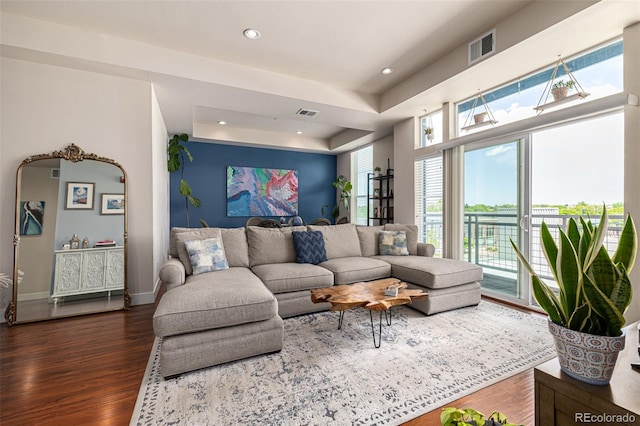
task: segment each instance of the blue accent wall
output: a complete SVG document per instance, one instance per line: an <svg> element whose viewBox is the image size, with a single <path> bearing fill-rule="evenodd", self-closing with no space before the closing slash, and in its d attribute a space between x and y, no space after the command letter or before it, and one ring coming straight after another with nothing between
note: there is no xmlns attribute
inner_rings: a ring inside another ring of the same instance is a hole
<svg viewBox="0 0 640 426"><path fill-rule="evenodd" d="M327 205L331 208L335 205L336 193L331 183L336 179L337 167L337 159L335 155L319 154L219 144L215 143L188 142L186 146L193 156L193 162L187 162L185 166L185 178L191 187L193 195L201 200L202 204L198 209L189 204L189 226L200 227L199 218L204 219L211 227L235 227L244 226L247 218L239 217L227 217L226 206L226 166L239 166L297 170L299 187L298 200L299 215L308 222L321 216L322 205ZM186 227L185 199L179 194L180 172L170 173L170 226Z"/></svg>

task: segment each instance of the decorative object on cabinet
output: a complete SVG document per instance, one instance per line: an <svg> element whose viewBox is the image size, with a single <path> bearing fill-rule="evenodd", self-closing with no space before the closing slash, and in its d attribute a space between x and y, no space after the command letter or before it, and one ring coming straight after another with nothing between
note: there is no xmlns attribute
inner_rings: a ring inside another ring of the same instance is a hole
<svg viewBox="0 0 640 426"><path fill-rule="evenodd" d="M126 206L127 186L126 172L121 165L112 159L85 152L73 143L62 150L28 157L18 166L16 175L13 277L19 277L23 283L13 286L12 297L5 310L5 318L8 325L100 312L129 309L131 302L127 284L127 253L128 249L127 210ZM80 297L72 297L54 306L51 302L53 291L52 286L57 272L55 268L57 253L79 256L92 249L82 247L89 244L89 240L96 240L105 235L113 235L115 240L109 240L109 246L118 246L122 267L109 278L111 282L119 282L119 289L108 298L108 291L86 294ZM48 220L42 222L42 234L35 238L20 236L22 226L21 211L25 201L35 199L46 203ZM120 216L104 217L93 205L95 188L110 194L120 194L125 204ZM78 235L86 236L86 244L80 241ZM70 241L70 236L75 234L76 238ZM75 205L70 210L68 204ZM53 169L56 177L52 178Z"/></svg>
<svg viewBox="0 0 640 426"><path fill-rule="evenodd" d="M387 175L375 176L369 172L368 176L367 195L368 200L367 207L367 221L368 225L384 224L393 222L393 192L392 183L394 178L392 169L389 166Z"/></svg>
<svg viewBox="0 0 640 426"><path fill-rule="evenodd" d="M167 166L170 173L180 170L180 180L179 191L181 195L185 197L186 226L189 227L189 203L195 207L200 207L201 203L200 199L192 195L192 190L190 186L184 178L184 174L185 156L191 162L193 161L193 157L188 149L184 144L189 141L189 136L186 134L176 134L169 140L167 148L168 156Z"/></svg>
<svg viewBox="0 0 640 426"><path fill-rule="evenodd" d="M632 298L632 287L628 275L634 266L637 250L637 234L632 218L628 214L617 239L619 244L611 258L603 243L608 232L608 215L604 204L600 219L595 226L591 221L580 216L580 228L575 219L571 218L565 231L558 229L558 244L543 220L540 230L541 245L551 273L557 284L559 295L538 276L515 243L511 242L519 259L531 276L533 293L538 304L549 315L549 329L555 341L560 365L564 373L578 380L595 385L606 385L610 381L619 351L624 348L625 337L622 328L625 323L624 313Z"/></svg>
<svg viewBox="0 0 640 426"><path fill-rule="evenodd" d="M70 246L70 249L75 250L80 248L80 241L78 236L76 235L78 234L73 234L73 235L69 242Z"/></svg>
<svg viewBox="0 0 640 426"><path fill-rule="evenodd" d="M124 194L111 194L103 193L101 196L101 214L106 215L115 215L124 214Z"/></svg>
<svg viewBox="0 0 640 426"><path fill-rule="evenodd" d="M67 191L65 209L83 210L93 210L94 194L94 183L68 182L67 185Z"/></svg>
<svg viewBox="0 0 640 426"><path fill-rule="evenodd" d="M590 95L585 91L571 72L565 62L559 57L552 72L539 101L537 105L534 109L539 116L545 109L549 109L560 105L569 102L579 99L583 99ZM563 70L568 80L562 79L557 79L559 76L558 71ZM569 90L575 89L576 93L568 95ZM548 100L550 95L554 100Z"/></svg>

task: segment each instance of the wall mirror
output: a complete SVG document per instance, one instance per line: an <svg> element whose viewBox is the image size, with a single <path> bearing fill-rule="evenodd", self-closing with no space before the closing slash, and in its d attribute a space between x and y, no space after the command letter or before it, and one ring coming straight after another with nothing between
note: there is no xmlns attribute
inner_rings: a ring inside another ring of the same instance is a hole
<svg viewBox="0 0 640 426"><path fill-rule="evenodd" d="M12 299L5 311L5 318L8 324L28 322L130 308L130 298L127 286L127 184L126 173L120 164L111 159L87 153L72 143L63 150L27 157L17 168L14 243L14 282Z"/></svg>

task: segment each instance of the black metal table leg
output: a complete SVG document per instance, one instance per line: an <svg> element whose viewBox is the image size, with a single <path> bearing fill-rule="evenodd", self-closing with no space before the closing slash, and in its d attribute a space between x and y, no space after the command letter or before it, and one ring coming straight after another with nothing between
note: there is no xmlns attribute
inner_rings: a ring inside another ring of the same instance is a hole
<svg viewBox="0 0 640 426"><path fill-rule="evenodd" d="M391 325L391 312L386 311L380 311L379 316L379 329L378 338L376 344L376 338L372 311L370 309L370 316L372 335L374 343L374 348L379 348L381 344L382 330L382 316L383 312L384 312L385 318L387 325Z"/></svg>
<svg viewBox="0 0 640 426"><path fill-rule="evenodd" d="M343 322L344 316L345 311L343 310L339 312L339 319L338 330L340 330L342 326Z"/></svg>

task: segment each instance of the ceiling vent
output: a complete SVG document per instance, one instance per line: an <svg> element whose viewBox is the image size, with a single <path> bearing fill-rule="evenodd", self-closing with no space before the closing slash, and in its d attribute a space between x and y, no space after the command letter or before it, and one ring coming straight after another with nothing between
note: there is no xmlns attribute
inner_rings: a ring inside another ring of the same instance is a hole
<svg viewBox="0 0 640 426"><path fill-rule="evenodd" d="M306 109L299 109L296 114L297 115L305 116L308 117L312 117L319 113L317 111Z"/></svg>
<svg viewBox="0 0 640 426"><path fill-rule="evenodd" d="M51 179L59 179L60 175L60 169L58 168L52 168L51 171Z"/></svg>
<svg viewBox="0 0 640 426"><path fill-rule="evenodd" d="M470 65L483 59L488 56L492 55L495 51L495 29L468 44L468 60Z"/></svg>

